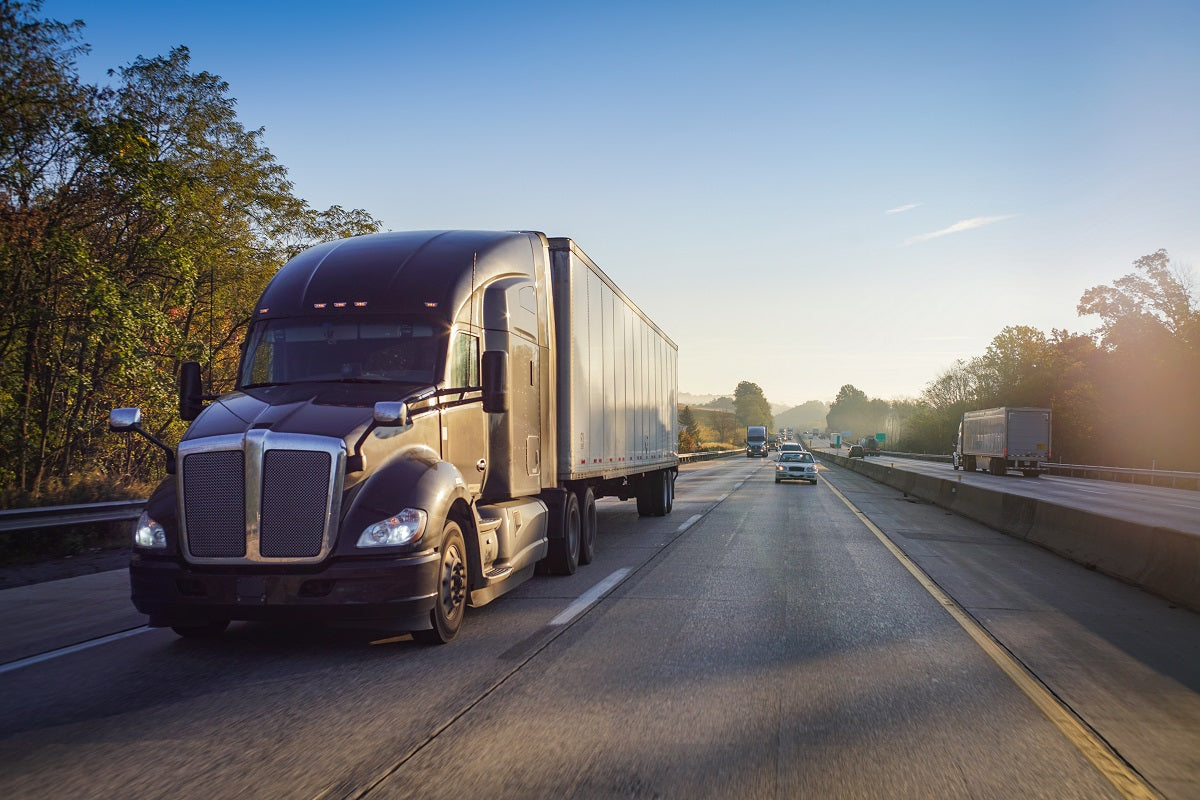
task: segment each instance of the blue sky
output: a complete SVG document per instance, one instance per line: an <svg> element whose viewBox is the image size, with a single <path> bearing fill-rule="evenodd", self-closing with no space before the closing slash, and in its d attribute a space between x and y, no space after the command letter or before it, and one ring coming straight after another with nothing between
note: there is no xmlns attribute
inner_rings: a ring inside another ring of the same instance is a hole
<svg viewBox="0 0 1200 800"><path fill-rule="evenodd" d="M79 63L85 78L104 83L106 70L186 44L195 71L207 70L227 80L246 128L265 128L265 141L310 205L365 208L392 230L443 228L532 229L574 238L680 346L680 391L701 394L731 393L739 380L756 381L773 404L831 399L845 382L883 399L914 396L957 359L978 356L1006 324L1088 331L1097 324L1074 311L1084 290L1128 274L1135 259L1163 247L1182 268L1200 269L1200 3L1189 0L1102 2L575 3L431 2L166 2L50 0L41 15L61 20L82 19L93 52Z"/></svg>

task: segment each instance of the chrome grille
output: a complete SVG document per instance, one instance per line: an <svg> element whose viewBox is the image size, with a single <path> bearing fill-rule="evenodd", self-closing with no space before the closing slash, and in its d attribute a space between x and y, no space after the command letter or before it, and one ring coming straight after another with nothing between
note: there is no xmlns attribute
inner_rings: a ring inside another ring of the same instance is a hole
<svg viewBox="0 0 1200 800"><path fill-rule="evenodd" d="M188 550L192 556L210 558L237 558L246 556L244 469L244 457L242 451L212 451L188 455L184 461L184 506L188 538Z"/></svg>
<svg viewBox="0 0 1200 800"><path fill-rule="evenodd" d="M282 558L313 557L320 554L324 535L325 514L328 501L330 476L330 455L324 452L281 450L269 450L264 454L263 467L262 510L260 540L260 553L265 557Z"/></svg>
<svg viewBox="0 0 1200 800"><path fill-rule="evenodd" d="M335 438L252 429L243 434L222 435L180 442L179 475L180 518L186 557L194 563L229 564L270 563L317 563L330 554L336 534L346 455L344 441Z"/></svg>

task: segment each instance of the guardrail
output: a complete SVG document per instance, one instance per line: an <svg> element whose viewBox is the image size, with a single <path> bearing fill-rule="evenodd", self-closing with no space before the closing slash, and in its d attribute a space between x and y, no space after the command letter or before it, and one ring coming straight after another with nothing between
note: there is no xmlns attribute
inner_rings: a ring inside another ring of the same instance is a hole
<svg viewBox="0 0 1200 800"><path fill-rule="evenodd" d="M73 505L0 510L0 533L45 528L59 527L68 525L130 520L136 520L147 503L145 499Z"/></svg>
<svg viewBox="0 0 1200 800"><path fill-rule="evenodd" d="M1065 464L1047 462L1042 465L1045 472L1052 474L1148 485L1200 490L1200 473L1192 472L1085 465ZM947 463L952 463L952 457L948 455L909 453L890 451L879 451L870 455Z"/></svg>
<svg viewBox="0 0 1200 800"><path fill-rule="evenodd" d="M1043 466L1047 472L1075 477L1092 478L1119 482L1142 483L1149 485L1168 485L1172 488L1183 488L1200 489L1200 473L1175 471L1048 463Z"/></svg>
<svg viewBox="0 0 1200 800"><path fill-rule="evenodd" d="M704 451L704 452L680 454L679 459L680 463L709 460L743 454L748 450L745 447L727 450Z"/></svg>

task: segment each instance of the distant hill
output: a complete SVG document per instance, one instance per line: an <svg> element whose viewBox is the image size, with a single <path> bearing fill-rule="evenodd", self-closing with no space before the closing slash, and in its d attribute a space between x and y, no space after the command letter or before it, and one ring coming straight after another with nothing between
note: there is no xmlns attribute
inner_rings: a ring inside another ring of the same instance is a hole
<svg viewBox="0 0 1200 800"><path fill-rule="evenodd" d="M775 428L788 427L800 430L816 428L822 431L826 429L826 416L829 410L828 405L820 401L809 401L782 412L776 412L774 416Z"/></svg>

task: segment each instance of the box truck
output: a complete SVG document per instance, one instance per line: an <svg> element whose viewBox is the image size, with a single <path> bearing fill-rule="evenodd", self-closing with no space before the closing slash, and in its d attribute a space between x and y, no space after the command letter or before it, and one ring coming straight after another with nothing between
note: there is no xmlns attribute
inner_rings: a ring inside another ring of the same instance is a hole
<svg viewBox="0 0 1200 800"><path fill-rule="evenodd" d="M459 632L466 607L484 605L540 571L568 574L592 559L596 543L596 498L636 499L639 514L661 516L672 510L677 467L677 347L572 240L531 232L436 231L374 234L321 244L297 255L272 278L253 311L234 392L219 396L202 396L200 365L187 362L180 373L180 414L191 423L176 452L141 428L139 408L114 409L110 428L141 433L166 451L169 476L154 492L135 530L130 572L133 604L156 626L170 626L181 636L216 636L233 620L356 622L410 631L421 641L448 642Z"/></svg>
<svg viewBox="0 0 1200 800"><path fill-rule="evenodd" d="M1005 475L1009 469L1020 470L1024 476L1037 477L1042 472L1044 463L1051 458L1051 410L1047 408L1017 407L1003 407L965 412L960 420L953 460L954 468L972 472L979 468L996 475Z"/></svg>
<svg viewBox="0 0 1200 800"><path fill-rule="evenodd" d="M752 425L747 428L746 442L747 444L747 457L767 457L768 453L767 430L765 426L756 426Z"/></svg>

